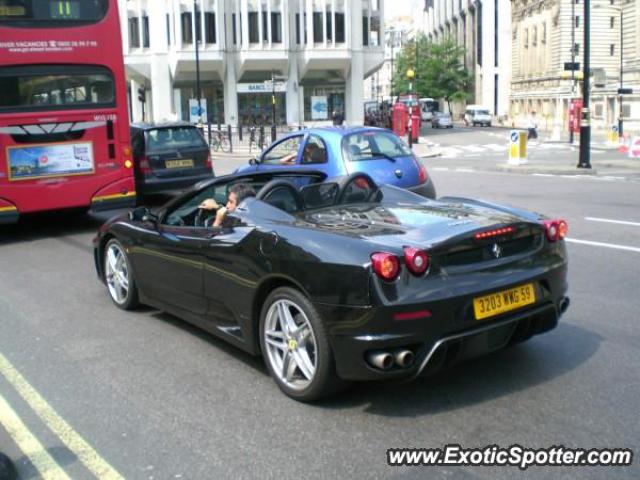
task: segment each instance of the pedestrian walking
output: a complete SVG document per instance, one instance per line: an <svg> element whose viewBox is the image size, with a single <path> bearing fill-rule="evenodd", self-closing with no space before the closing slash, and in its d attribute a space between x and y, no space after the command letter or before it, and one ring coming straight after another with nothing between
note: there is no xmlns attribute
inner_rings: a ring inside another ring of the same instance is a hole
<svg viewBox="0 0 640 480"><path fill-rule="evenodd" d="M538 138L537 128L538 128L536 113L535 111L532 111L528 122L528 135L527 139L529 140Z"/></svg>

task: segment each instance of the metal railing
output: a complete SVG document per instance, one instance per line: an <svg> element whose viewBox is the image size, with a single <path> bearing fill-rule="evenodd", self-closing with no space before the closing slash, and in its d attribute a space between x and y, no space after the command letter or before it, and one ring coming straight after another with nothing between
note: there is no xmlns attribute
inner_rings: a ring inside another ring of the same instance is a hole
<svg viewBox="0 0 640 480"><path fill-rule="evenodd" d="M307 128L301 125L292 126L286 125L246 125L200 124L196 126L201 129L205 139L209 145L212 153L220 152L225 153L237 153L258 154L274 141L289 133Z"/></svg>

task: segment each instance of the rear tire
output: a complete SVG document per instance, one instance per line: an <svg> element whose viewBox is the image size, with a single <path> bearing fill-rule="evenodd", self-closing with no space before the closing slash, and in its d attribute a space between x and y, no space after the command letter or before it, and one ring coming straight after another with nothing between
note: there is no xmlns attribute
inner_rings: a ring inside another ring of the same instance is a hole
<svg viewBox="0 0 640 480"><path fill-rule="evenodd" d="M302 293L290 287L282 287L273 291L264 302L261 312L259 330L260 344L264 360L271 375L281 391L294 400L309 402L330 395L346 384L336 376L334 357L323 322L313 305Z"/></svg>
<svg viewBox="0 0 640 480"><path fill-rule="evenodd" d="M139 298L137 286L134 277L130 262L125 249L119 241L114 238L107 242L104 251L103 258L104 278L111 299L117 307L126 310L133 310L139 306Z"/></svg>

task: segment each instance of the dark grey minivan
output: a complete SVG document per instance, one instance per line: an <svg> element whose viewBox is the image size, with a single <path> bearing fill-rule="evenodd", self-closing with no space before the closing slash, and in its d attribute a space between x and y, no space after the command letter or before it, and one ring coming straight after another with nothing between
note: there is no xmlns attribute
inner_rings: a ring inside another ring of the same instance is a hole
<svg viewBox="0 0 640 480"><path fill-rule="evenodd" d="M209 148L202 134L198 128L191 124L179 122L169 123L131 123L131 141L134 158L136 189L139 194L153 193L184 189L189 187L202 180L209 179L214 177Z"/></svg>

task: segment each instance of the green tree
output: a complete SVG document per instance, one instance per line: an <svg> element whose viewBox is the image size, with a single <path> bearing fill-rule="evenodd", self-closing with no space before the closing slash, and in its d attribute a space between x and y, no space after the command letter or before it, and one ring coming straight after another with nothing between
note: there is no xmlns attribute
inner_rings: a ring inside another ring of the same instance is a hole
<svg viewBox="0 0 640 480"><path fill-rule="evenodd" d="M451 101L464 101L470 99L470 89L472 85L472 79L470 74L463 64L465 49L457 44L452 40L446 39L439 43L431 43L423 34L416 39L406 44L398 56L394 76L394 94L407 93L409 89L409 84L406 73L410 67L416 72L416 78L412 86L414 91L421 97L443 98L447 103L451 112Z"/></svg>

